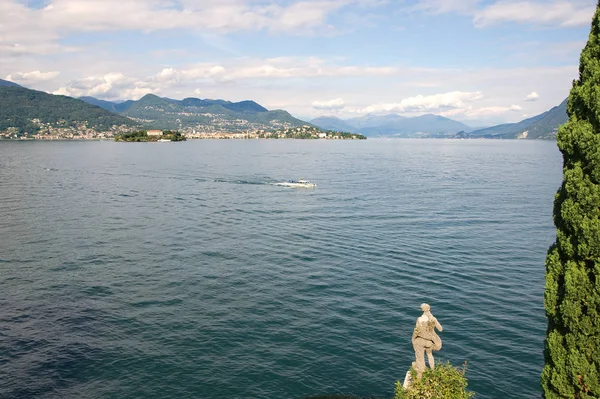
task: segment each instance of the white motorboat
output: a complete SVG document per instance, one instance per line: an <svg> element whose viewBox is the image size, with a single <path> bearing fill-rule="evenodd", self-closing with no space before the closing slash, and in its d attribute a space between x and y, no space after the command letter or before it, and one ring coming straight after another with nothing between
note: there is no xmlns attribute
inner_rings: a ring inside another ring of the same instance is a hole
<svg viewBox="0 0 600 399"><path fill-rule="evenodd" d="M316 187L316 184L312 182L305 180L300 179L300 180L295 181L293 180L276 183L276 185L281 186L296 188L312 188Z"/></svg>

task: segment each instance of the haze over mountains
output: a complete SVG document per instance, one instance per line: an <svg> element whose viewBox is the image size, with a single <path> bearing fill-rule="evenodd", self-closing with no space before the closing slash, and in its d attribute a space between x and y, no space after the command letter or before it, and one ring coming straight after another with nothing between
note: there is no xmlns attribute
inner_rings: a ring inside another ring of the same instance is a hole
<svg viewBox="0 0 600 399"><path fill-rule="evenodd" d="M339 129L355 133L359 133L373 137L381 136L402 137L429 137L433 135L438 136L452 136L461 131L466 131L468 132L474 129L462 123L441 116L430 114L414 117L406 117L395 114L389 114L381 116L372 115L344 120L334 117L322 117L311 120L311 123L321 128L335 130Z"/></svg>
<svg viewBox="0 0 600 399"><path fill-rule="evenodd" d="M504 124L476 130L460 122L440 116L428 114L416 117L405 117L395 114L391 114L380 116L372 115L344 120L333 116L313 119L311 123L323 129L340 130L362 134L372 137L395 137L450 138L454 137L465 138L523 139L553 139L560 125L564 124L568 119L566 111L567 100L564 100L561 104L542 114L529 118L517 123Z"/></svg>

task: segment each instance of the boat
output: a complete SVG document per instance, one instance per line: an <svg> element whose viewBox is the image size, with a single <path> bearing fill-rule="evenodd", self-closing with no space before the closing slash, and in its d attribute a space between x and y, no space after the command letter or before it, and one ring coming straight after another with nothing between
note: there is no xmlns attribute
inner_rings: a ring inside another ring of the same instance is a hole
<svg viewBox="0 0 600 399"><path fill-rule="evenodd" d="M316 184L307 180L303 180L301 179L296 181L292 180L277 183L274 185L296 188L312 188L316 187Z"/></svg>

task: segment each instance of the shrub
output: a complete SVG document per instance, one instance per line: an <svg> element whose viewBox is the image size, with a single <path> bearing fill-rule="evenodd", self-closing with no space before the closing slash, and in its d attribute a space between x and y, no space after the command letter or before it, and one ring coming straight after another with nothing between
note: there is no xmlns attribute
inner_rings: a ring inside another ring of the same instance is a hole
<svg viewBox="0 0 600 399"><path fill-rule="evenodd" d="M404 390L400 382L396 382L396 386L394 399L468 399L474 397L475 393L466 391L467 385L467 380L465 376L466 368L466 364L460 369L454 367L449 363L439 365L433 370L428 368L422 375L421 379L417 379L416 371L411 368L411 372L413 383L409 390Z"/></svg>

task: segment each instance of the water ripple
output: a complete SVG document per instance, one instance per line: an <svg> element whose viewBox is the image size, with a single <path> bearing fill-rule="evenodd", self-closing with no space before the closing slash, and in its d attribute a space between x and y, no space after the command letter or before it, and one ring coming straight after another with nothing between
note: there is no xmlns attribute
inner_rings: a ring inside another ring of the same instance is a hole
<svg viewBox="0 0 600 399"><path fill-rule="evenodd" d="M349 394L365 397L391 397L395 381L402 378L413 357L410 338L420 302L430 302L444 329L440 359L459 365L468 360L470 387L482 398L540 396L539 381L545 325L543 298L545 253L554 236L551 215L553 194L560 183L561 158L553 143L535 142L372 140L366 142L254 141L196 141L174 146L124 146L108 143L1 143L0 148L0 307L0 398L248 398L265 399L298 398L320 394ZM273 186L274 182L305 177L318 183L316 190L296 190Z"/></svg>

